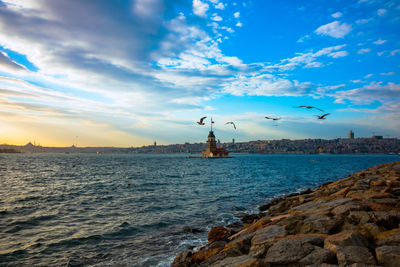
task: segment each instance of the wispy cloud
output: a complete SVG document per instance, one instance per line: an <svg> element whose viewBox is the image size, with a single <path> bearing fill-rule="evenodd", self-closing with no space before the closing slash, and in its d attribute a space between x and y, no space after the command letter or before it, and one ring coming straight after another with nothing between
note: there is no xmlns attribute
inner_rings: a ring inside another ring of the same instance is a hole
<svg viewBox="0 0 400 267"><path fill-rule="evenodd" d="M337 13L333 13L331 16L334 18L338 18L342 17L343 14L340 12L335 12Z"/></svg>
<svg viewBox="0 0 400 267"><path fill-rule="evenodd" d="M380 38L372 43L375 43L373 44L379 45L383 44L387 42L387 40L383 40Z"/></svg>
<svg viewBox="0 0 400 267"><path fill-rule="evenodd" d="M364 48L360 49L356 52L359 54L363 54L371 52L371 49L369 48Z"/></svg>
<svg viewBox="0 0 400 267"><path fill-rule="evenodd" d="M336 38L343 38L352 30L352 26L346 23L340 23L339 21L335 21L321 26L317 29L315 31L317 34L322 35L330 36Z"/></svg>

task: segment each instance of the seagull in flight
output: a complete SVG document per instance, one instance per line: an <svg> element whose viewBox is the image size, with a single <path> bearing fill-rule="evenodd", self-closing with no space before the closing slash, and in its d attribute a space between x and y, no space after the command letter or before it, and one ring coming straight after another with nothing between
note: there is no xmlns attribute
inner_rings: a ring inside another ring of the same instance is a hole
<svg viewBox="0 0 400 267"><path fill-rule="evenodd" d="M320 116L318 115L314 115L318 117L318 119L322 119L323 120L327 118L325 117L331 114L330 113L324 114Z"/></svg>
<svg viewBox="0 0 400 267"><path fill-rule="evenodd" d="M205 125L205 123L203 122L206 117L207 119L206 115L205 117L203 117L196 123L200 125Z"/></svg>
<svg viewBox="0 0 400 267"><path fill-rule="evenodd" d="M236 130L236 127L234 122L226 122L226 124L232 124L235 130Z"/></svg>
<svg viewBox="0 0 400 267"><path fill-rule="evenodd" d="M276 118L265 116L266 119L270 119L274 121L280 120L282 118Z"/></svg>
<svg viewBox="0 0 400 267"><path fill-rule="evenodd" d="M297 106L293 108L299 108L304 107L308 109L310 109L314 108L318 110L323 111L323 110L313 106L301 105L302 106Z"/></svg>

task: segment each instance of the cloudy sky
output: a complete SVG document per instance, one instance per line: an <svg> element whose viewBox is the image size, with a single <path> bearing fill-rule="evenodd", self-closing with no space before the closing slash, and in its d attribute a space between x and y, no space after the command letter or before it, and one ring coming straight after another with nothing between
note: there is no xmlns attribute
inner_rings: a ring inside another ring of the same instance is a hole
<svg viewBox="0 0 400 267"><path fill-rule="evenodd" d="M164 144L205 141L209 127L195 124L201 116L213 117L216 135L222 142L267 139L333 138L346 136L351 128L357 137L368 137L374 134L400 138L400 0L310 0L304 1L242 0L120 0L0 0L0 143L25 144L30 141L46 146L139 146L154 143ZM325 120L317 120L318 111L292 107L300 105L314 105L331 114ZM283 118L277 123L266 120L265 115ZM228 121L235 121L237 131L224 123Z"/></svg>

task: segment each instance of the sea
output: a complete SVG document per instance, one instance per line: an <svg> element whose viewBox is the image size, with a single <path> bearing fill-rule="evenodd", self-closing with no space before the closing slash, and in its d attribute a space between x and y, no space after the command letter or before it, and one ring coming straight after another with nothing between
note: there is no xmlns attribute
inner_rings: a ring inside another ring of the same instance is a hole
<svg viewBox="0 0 400 267"><path fill-rule="evenodd" d="M216 225L225 225L239 221L239 213L258 213L258 206L265 204L274 198L315 187L377 164L400 160L398 155L288 155L236 154L231 158L213 159L189 158L187 154L0 154L0 266L169 266L177 253L186 250L187 246L200 246L207 243L207 230ZM200 232L191 233L183 228L195 229Z"/></svg>

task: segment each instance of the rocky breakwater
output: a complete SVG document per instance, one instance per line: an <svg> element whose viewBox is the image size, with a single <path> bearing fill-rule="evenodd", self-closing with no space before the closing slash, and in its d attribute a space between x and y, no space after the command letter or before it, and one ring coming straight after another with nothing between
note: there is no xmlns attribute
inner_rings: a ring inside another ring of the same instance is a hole
<svg viewBox="0 0 400 267"><path fill-rule="evenodd" d="M394 162L380 165L358 172L338 181L321 186L312 191L308 190L299 194L293 194L260 207L263 212L257 215L247 216L241 228L218 226L212 228L208 235L208 245L194 251L187 251L178 254L172 264L173 267L194 266L239 266L243 267L282 266L400 266L400 162Z"/></svg>

